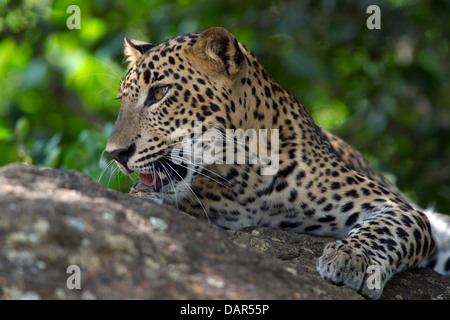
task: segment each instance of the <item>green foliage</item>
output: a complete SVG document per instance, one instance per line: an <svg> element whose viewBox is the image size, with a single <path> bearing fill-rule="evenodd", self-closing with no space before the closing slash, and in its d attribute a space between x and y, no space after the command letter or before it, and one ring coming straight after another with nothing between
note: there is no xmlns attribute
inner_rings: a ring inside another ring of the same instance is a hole
<svg viewBox="0 0 450 320"><path fill-rule="evenodd" d="M17 160L37 165L82 170L112 188L126 190L132 182L128 177L118 174L103 151L119 107L119 101L114 100L126 67L122 54L124 36L157 43L181 33L200 31L212 26L223 26L254 51L271 75L302 102L320 125L336 133L359 148L377 168L395 179L400 188L423 207L434 203L439 211L450 212L450 86L449 82L450 24L450 1L400 1L396 0L376 1L285 1L277 0L243 1L231 0L209 1L204 0L100 1L33 1L0 1L0 166ZM368 30L366 26L366 8L373 3L381 7L381 30ZM67 6L77 4L81 11L81 29L69 30L66 25Z"/></svg>

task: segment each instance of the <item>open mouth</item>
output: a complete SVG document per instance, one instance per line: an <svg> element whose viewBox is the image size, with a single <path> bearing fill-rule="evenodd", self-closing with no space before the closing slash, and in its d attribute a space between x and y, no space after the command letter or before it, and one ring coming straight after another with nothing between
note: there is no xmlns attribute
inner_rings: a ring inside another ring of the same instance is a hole
<svg viewBox="0 0 450 320"><path fill-rule="evenodd" d="M165 160L158 160L150 164L151 172L149 173L139 173L139 177L142 182L147 186L152 188L156 191L159 192L165 185L172 184L183 179L187 175L187 170L186 166L177 164L171 161Z"/></svg>

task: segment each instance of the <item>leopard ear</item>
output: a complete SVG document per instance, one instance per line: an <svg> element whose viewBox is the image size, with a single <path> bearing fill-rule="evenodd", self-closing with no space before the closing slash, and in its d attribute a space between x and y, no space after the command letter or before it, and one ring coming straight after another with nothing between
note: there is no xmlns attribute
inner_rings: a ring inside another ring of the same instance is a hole
<svg viewBox="0 0 450 320"><path fill-rule="evenodd" d="M125 45L124 48L124 54L127 58L127 60L130 64L131 65L135 63L144 53L148 51L155 46L154 44L132 39L125 37L124 40Z"/></svg>
<svg viewBox="0 0 450 320"><path fill-rule="evenodd" d="M215 27L206 30L201 33L192 48L192 51L200 58L209 62L217 71L221 71L225 68L228 75L232 77L238 73L241 68L241 66L244 56L235 37L224 28Z"/></svg>

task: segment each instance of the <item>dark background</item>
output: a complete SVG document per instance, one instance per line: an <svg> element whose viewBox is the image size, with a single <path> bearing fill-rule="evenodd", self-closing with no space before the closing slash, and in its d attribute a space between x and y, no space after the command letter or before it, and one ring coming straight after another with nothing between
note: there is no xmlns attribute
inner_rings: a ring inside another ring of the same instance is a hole
<svg viewBox="0 0 450 320"><path fill-rule="evenodd" d="M326 0L296 1L188 0L132 1L0 1L0 166L15 161L31 163L40 167L56 167L80 170L98 179L108 187L126 190L133 181L117 171L103 151L121 102L114 100L126 67L122 53L124 36L157 43L179 34L219 26L225 27L256 54L272 76L306 106L319 125L337 134L360 149L374 165L391 179L414 201L424 207L434 204L438 211L450 213L450 67L450 1L420 1L408 0L372 1L340 1ZM381 30L368 30L366 8L373 3L381 8ZM73 3L81 9L81 29L68 30L65 22L71 14L65 11Z"/></svg>

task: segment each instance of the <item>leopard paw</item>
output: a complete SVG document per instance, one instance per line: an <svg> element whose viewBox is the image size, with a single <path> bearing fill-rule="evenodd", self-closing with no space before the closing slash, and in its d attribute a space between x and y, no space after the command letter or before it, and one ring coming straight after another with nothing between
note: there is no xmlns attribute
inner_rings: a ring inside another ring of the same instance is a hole
<svg viewBox="0 0 450 320"><path fill-rule="evenodd" d="M342 240L328 244L325 248L322 255L317 262L316 268L321 277L337 285L346 285L366 297L373 299L378 299L381 295L384 285L381 280L384 278L380 273L382 268L372 265L367 251L363 248L359 248Z"/></svg>

